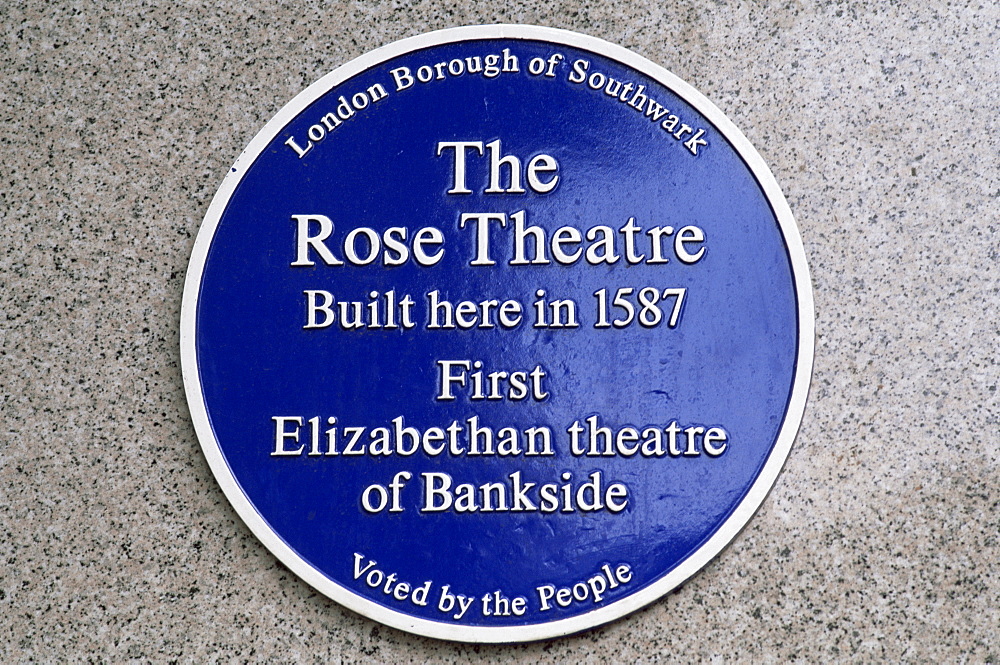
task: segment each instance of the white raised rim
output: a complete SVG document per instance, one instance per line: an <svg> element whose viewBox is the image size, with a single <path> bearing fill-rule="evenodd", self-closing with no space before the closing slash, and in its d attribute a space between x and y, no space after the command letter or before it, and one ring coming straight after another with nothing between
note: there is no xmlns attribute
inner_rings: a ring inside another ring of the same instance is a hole
<svg viewBox="0 0 1000 665"><path fill-rule="evenodd" d="M474 643L526 642L562 636L610 622L657 600L695 574L726 547L748 523L772 487L790 451L804 412L813 364L815 327L813 298L804 249L788 204L768 167L744 135L708 99L667 70L626 49L600 39L560 29L518 25L488 25L446 29L404 39L369 52L331 72L300 93L268 122L233 164L211 204L196 239L186 277L181 313L180 344L184 385L194 426L205 456L225 495L249 528L280 561L316 589L347 608L389 626L428 637ZM730 516L702 546L667 575L630 596L578 616L545 623L503 627L465 626L416 618L375 603L334 582L305 561L272 530L243 493L225 461L209 421L196 356L196 312L204 266L217 226L235 189L257 157L291 120L327 91L363 71L411 51L449 43L498 38L545 41L586 50L617 61L657 80L703 114L728 140L750 168L769 201L778 220L790 258L798 304L798 355L790 400L774 450L748 494Z"/></svg>

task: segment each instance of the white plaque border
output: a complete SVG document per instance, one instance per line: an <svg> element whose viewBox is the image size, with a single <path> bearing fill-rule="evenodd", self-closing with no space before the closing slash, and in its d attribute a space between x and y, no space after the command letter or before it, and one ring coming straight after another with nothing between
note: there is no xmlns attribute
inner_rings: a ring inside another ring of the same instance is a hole
<svg viewBox="0 0 1000 665"><path fill-rule="evenodd" d="M312 586L341 605L388 626L432 638L474 643L514 643L553 638L582 631L615 620L655 601L687 580L721 552L745 527L770 491L789 453L803 417L812 371L815 341L814 304L805 253L792 213L772 173L748 140L724 114L704 96L664 68L624 48L606 41L569 31L547 27L499 24L445 29L400 40L367 53L325 75L294 98L267 123L233 164L212 202L196 238L185 282L181 312L180 347L185 389L194 426L209 466L235 510L250 529L279 560ZM362 597L324 575L296 553L264 520L243 492L225 460L211 426L204 401L196 354L196 315L203 272L211 242L228 202L251 165L271 141L304 109L334 87L361 72L396 57L423 48L464 41L500 38L543 41L578 48L615 60L658 81L702 113L740 154L763 190L778 221L789 254L798 306L798 356L789 404L774 449L748 494L716 532L695 552L658 581L622 599L580 615L551 622L505 627L471 626L426 620L396 611Z"/></svg>

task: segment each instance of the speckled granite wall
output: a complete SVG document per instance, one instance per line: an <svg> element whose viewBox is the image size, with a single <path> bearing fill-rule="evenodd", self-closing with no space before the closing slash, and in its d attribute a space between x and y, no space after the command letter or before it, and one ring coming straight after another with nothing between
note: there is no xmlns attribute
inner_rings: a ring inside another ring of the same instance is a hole
<svg viewBox="0 0 1000 665"><path fill-rule="evenodd" d="M208 9L157 1L138 3L4 3L0 10L0 420L0 661L36 662L468 662L1000 662L1000 397L1000 271L996 266L1000 244L1000 10L995 3L756 2L752 3L479 3L477 10L440 2L282 5L230 2ZM283 567L243 526L211 476L189 420L179 367L178 322L183 279L196 230L227 168L266 121L301 89L342 63L389 41L445 26L518 21L572 29L624 45L668 68L712 99L757 146L782 186L800 226L815 285L818 340L811 398L795 449L775 489L751 524L721 556L679 590L628 618L575 637L515 647L473 647L417 638L370 622L323 598Z"/></svg>

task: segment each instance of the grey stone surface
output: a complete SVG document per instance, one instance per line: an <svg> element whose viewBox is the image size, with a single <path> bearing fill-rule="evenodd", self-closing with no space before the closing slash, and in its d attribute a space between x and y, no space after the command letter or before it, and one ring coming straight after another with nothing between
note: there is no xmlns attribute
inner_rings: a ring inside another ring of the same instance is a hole
<svg viewBox="0 0 1000 665"><path fill-rule="evenodd" d="M519 3L271 3L29 2L0 5L0 420L0 660L7 662L612 662L1000 662L1000 488L998 228L1000 224L1000 10L995 3L955 2ZM760 150L782 186L800 226L816 289L817 355L811 398L796 447L773 492L750 525L721 556L679 590L630 617L578 636L515 647L476 647L417 638L370 622L325 599L285 569L242 525L211 476L190 424L179 370L178 323L183 278L197 228L230 163L278 108L323 74L376 46L432 29L491 22L522 22L572 29L624 45L673 71L719 105Z"/></svg>

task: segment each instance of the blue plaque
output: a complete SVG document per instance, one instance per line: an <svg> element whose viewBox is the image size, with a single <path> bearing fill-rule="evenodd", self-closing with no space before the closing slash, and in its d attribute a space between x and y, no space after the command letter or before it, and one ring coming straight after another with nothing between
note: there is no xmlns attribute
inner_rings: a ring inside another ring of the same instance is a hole
<svg viewBox="0 0 1000 665"><path fill-rule="evenodd" d="M187 397L204 454L229 501L260 540L301 578L342 605L390 626L428 636L473 642L513 642L555 637L605 623L652 602L694 574L730 542L760 506L789 452L805 406L813 355L814 321L805 256L791 213L771 173L743 135L705 98L659 66L604 41L560 30L518 26L484 26L437 31L379 48L325 76L284 107L236 161L209 209L193 250L183 304L181 345Z"/></svg>

